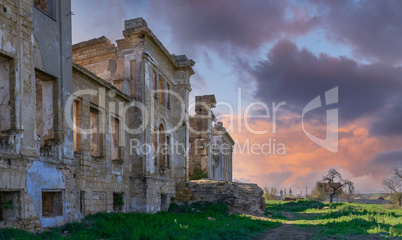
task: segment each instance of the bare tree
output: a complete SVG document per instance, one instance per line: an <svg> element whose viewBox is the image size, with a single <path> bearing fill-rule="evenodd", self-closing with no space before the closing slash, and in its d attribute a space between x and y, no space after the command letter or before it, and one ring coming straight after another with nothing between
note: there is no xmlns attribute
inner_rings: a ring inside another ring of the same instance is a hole
<svg viewBox="0 0 402 240"><path fill-rule="evenodd" d="M342 199L346 199L344 200L348 201L348 203L352 203L354 199L358 194L357 194L353 191L351 192L343 192L340 194L340 198Z"/></svg>
<svg viewBox="0 0 402 240"><path fill-rule="evenodd" d="M392 175L391 177L384 180L383 181L383 185L387 187L387 188L391 194L391 199L393 199L398 202L399 207L401 207L402 205L402 167L395 166L391 168Z"/></svg>
<svg viewBox="0 0 402 240"><path fill-rule="evenodd" d="M350 181L342 178L341 174L334 169L330 169L327 175L323 177L323 181L325 185L326 183L329 189L328 193L330 202L331 204L333 200L333 198L336 194L340 194L343 192L343 188L347 187L349 193L353 193L354 189L354 184Z"/></svg>

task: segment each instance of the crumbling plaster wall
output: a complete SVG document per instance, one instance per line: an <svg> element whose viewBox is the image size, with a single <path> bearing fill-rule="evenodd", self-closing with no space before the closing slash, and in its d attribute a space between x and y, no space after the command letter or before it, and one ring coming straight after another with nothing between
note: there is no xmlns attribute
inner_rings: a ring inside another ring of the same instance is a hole
<svg viewBox="0 0 402 240"><path fill-rule="evenodd" d="M33 78L33 70L31 58L32 57L31 46L31 39L33 35L32 16L32 1L11 1L7 0L0 3L2 11L0 18L1 25L0 26L0 55L9 63L9 78L10 100L10 130L5 137L4 132L0 143L0 149L6 149L17 154L21 152L34 157L36 153L35 144L33 140L33 129L29 129L29 124L25 138L32 140L29 144L21 145L22 137L21 131L24 126L21 121L21 115L24 110L28 110L29 115L29 107L33 107L30 100L34 97L32 82ZM15 96L26 95L25 101Z"/></svg>
<svg viewBox="0 0 402 240"><path fill-rule="evenodd" d="M71 12L71 1L54 0L55 10L54 17L50 17L35 7L33 7L33 15L34 39L36 39L38 44L41 58L43 62L43 69L41 68L42 63L35 66L33 66L56 78L55 86L57 95L53 100L58 106L55 110L55 116L54 129L59 138L60 144L57 149L60 154L59 158L70 162L74 160L73 149L73 135L71 130L64 123L64 117L63 112L67 98L72 94L72 53L72 35ZM36 52L33 43L30 51Z"/></svg>
<svg viewBox="0 0 402 240"><path fill-rule="evenodd" d="M39 161L35 161L32 165L27 172L27 179L26 181L28 194L31 196L35 210L41 221L42 227L50 227L63 224L67 219L65 219L66 213L66 201L63 202L63 209L64 213L62 216L58 216L50 218L46 218L42 216L42 190L57 190L64 191L66 187L65 179L64 174L53 166L47 166L47 164Z"/></svg>
<svg viewBox="0 0 402 240"><path fill-rule="evenodd" d="M34 231L38 230L45 226L52 226L63 221L41 220L41 213L37 210L41 196L32 192L28 185L33 182L27 180L29 167L43 164L52 169L59 168L64 175L72 176L75 170L72 146L72 135L65 127L61 110L65 101L65 97L72 94L71 71L71 16L67 14L71 12L70 1L55 0L57 12L53 19L34 7L32 0L11 1L0 1L0 8L3 12L0 16L0 54L9 64L10 103L11 107L10 116L10 130L2 133L0 141L0 170L1 176L0 191L17 191L19 198L18 203L21 208L21 215L19 220L13 222L1 221L0 226L12 226ZM54 150L58 153L52 152L51 156L40 156L39 143L36 126L36 120L32 121L36 115L36 104L35 69L54 77L58 95L53 98L57 106L54 119L55 123L54 132L60 136L59 144ZM66 204L64 220L77 220L79 216L73 216L75 183L66 176L65 195L64 200ZM43 172L38 171L34 175L39 178L47 178L48 171ZM45 186L40 182L35 182L35 186L39 191Z"/></svg>

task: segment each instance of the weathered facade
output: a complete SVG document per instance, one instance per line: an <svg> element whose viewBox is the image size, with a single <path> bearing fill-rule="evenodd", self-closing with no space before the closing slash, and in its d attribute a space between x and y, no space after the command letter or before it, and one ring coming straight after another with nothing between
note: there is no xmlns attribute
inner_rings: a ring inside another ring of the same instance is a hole
<svg viewBox="0 0 402 240"><path fill-rule="evenodd" d="M184 55L171 55L148 27L146 22L141 18L126 21L122 39L113 44L105 37L71 45L71 4L69 0L23 0L17 1L5 0L0 2L2 12L0 19L0 227L14 227L34 231L63 224L70 221L78 221L90 214L101 212L155 212L167 209L180 186L188 180L189 168L189 128L188 99L191 89L190 78L194 73L192 67L195 63ZM231 155L213 155L210 148L207 155L220 163L207 166L217 166L211 176L224 181L231 181ZM221 146L226 142L233 144L229 134L218 126L207 125L212 134L207 140Z"/></svg>
<svg viewBox="0 0 402 240"><path fill-rule="evenodd" d="M130 177L133 171L133 167L128 148L128 140L123 131L123 123L126 117L123 113L116 105L129 105L131 98L114 87L109 83L98 77L84 68L78 65L74 65L73 70L73 86L74 94L68 103L73 107L73 115L70 124L73 123L74 145L74 154L78 167L78 171L76 177L78 179L79 195L79 213L83 216L100 212L126 212L130 211L129 206L131 193L130 184Z"/></svg>
<svg viewBox="0 0 402 240"><path fill-rule="evenodd" d="M184 56L171 55L149 29L143 19L127 20L123 39L118 41L118 46L114 47L107 39L103 38L75 45L73 55L71 41L71 10L70 1L52 0L1 1L1 9L5 11L0 16L1 24L0 33L0 127L1 131L0 144L0 227L16 227L33 231L62 224L69 221L78 220L89 214L98 212L133 211L154 212L167 209L171 199L175 194L175 183L187 180L188 170L187 148L188 144L188 98L193 62ZM172 151L177 142L181 144L178 151ZM72 65L73 58L75 62L85 66ZM101 51L92 51L97 45ZM124 205L113 204L117 200ZM155 147L149 152L147 146ZM91 49L92 53L86 54L86 50ZM106 62L107 68L101 65Z"/></svg>
<svg viewBox="0 0 402 240"><path fill-rule="evenodd" d="M124 39L117 40L117 47L105 37L91 40L73 45L73 62L81 65L102 78L132 98L135 103L131 108L131 116L125 116L130 121L128 129L139 129L138 133L132 135L130 139L130 147L132 151L130 158L133 170L130 175L132 196L130 200L130 211L154 212L166 209L175 193L175 182L186 181L188 173L188 158L187 154L188 142L188 130L187 126L188 118L188 95L191 90L190 83L190 78L194 73L192 67L195 63L183 55L179 56L171 55L147 26L146 22L141 18L125 21Z"/></svg>
<svg viewBox="0 0 402 240"><path fill-rule="evenodd" d="M3 205L0 211L0 227L8 226L22 228L32 231L80 218L77 210L79 195L78 181L75 177L78 169L73 152L73 134L64 124L64 114L62 110L67 97L72 94L72 87L71 24L71 10L70 1L53 0L45 1L32 0L14 1L6 0L0 2L0 8L2 12L0 16L0 122L1 133L0 142L0 197ZM4 207L4 203L8 203L8 207Z"/></svg>
<svg viewBox="0 0 402 240"><path fill-rule="evenodd" d="M206 95L202 96L196 96L195 107L195 115L190 117L189 124L190 122L190 142L189 155L190 173L191 175L196 167L206 171L208 179L223 181L232 181L232 155L234 143L233 139L223 126L222 122L217 122L212 110L216 105L216 100L214 95Z"/></svg>

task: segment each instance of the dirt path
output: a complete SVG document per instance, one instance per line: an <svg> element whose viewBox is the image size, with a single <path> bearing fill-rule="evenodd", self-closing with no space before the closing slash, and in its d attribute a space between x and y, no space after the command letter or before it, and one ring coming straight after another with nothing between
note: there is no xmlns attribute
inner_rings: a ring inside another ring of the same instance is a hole
<svg viewBox="0 0 402 240"><path fill-rule="evenodd" d="M306 230L308 229L302 229L293 225L289 222L288 222L274 229L271 229L266 232L262 235L255 239L269 240L273 239L286 240L294 239L297 240L311 239L311 238L314 234L313 232L309 231Z"/></svg>
<svg viewBox="0 0 402 240"><path fill-rule="evenodd" d="M288 240L292 239L299 240L310 239L314 235L314 231L311 229L298 227L298 226L293 225L294 215L290 212L281 212L283 215L287 217L290 221L287 222L276 228L267 231L263 234L256 238L256 239L267 240L275 239L282 240Z"/></svg>
<svg viewBox="0 0 402 240"><path fill-rule="evenodd" d="M276 228L268 230L264 233L255 238L255 240L307 240L311 239L315 236L317 237L318 232L316 228L312 227L301 227L294 225L295 215L291 212L280 212L290 220L286 222L280 226ZM383 236L375 234L371 235L355 236L344 236L346 235L338 236L328 236L324 237L322 236L318 239L327 240L339 239L362 240L369 240L388 239ZM393 237L388 238L395 240L400 238ZM265 217L262 217L261 220L266 219Z"/></svg>

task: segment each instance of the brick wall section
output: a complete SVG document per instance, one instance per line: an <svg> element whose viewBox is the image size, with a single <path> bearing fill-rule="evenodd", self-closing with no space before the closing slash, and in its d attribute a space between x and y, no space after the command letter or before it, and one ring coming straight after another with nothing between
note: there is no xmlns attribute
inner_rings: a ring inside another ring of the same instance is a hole
<svg viewBox="0 0 402 240"><path fill-rule="evenodd" d="M85 196L83 213L85 216L99 212L113 212L113 193L123 194L126 201L122 209L123 213L129 211L130 187L129 177L131 176L133 167L129 153L128 137L124 140L128 142L122 148L122 161L112 161L112 141L110 129L111 128L109 119L112 117L121 119L125 116L120 116L117 108L114 110L109 108L111 102L119 102L125 104L129 104L130 98L121 93L117 94L119 91L106 82L98 78L94 78L82 67L74 66L73 76L74 92L81 90L93 90L105 97L104 106L99 100L99 95L95 96L87 94L76 97L80 104L80 120L82 129L90 129L90 116L91 108L96 108L98 111L105 131L102 135L100 139L105 146L98 150L102 152L99 157L94 157L91 153L91 139L90 134L81 133L81 140L80 151L75 153L76 158L79 162L80 176L80 190ZM114 90L113 94L109 93Z"/></svg>

